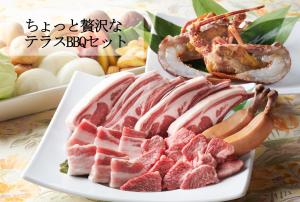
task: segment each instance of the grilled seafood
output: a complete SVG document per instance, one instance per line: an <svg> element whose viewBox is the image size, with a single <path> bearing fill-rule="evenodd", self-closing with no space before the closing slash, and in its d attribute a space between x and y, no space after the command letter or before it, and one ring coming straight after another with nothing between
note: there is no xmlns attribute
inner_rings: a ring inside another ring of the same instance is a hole
<svg viewBox="0 0 300 202"><path fill-rule="evenodd" d="M170 36L165 37L161 43L159 48L158 55L159 61L164 69L169 73L175 76L179 75L186 78L191 78L205 75L205 73L197 70L183 63L182 60L189 60L198 59L202 58L202 57L197 51L193 50L189 50L188 41L189 43L189 37L187 34L183 34L174 37ZM181 59L182 57L179 56L185 56Z"/></svg>
<svg viewBox="0 0 300 202"><path fill-rule="evenodd" d="M281 44L277 43L270 45L246 44L242 39L240 35L241 31L249 24L245 22L246 16L246 12L262 8L264 6L259 6L253 8L245 9L219 15L212 13L207 14L191 20L186 23L183 27L180 35L174 37L168 36L160 43L158 54L158 58L163 68L172 75L191 78L206 74L183 63L182 55L189 56L184 58L186 60L198 59L203 58L208 72L217 77L250 82L262 83L267 84L274 83L280 80L289 72L291 65L291 60L288 50Z"/></svg>

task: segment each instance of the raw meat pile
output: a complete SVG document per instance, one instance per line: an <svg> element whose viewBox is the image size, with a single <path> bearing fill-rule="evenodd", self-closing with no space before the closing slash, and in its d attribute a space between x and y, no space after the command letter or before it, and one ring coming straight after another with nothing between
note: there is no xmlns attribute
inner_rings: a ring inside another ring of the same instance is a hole
<svg viewBox="0 0 300 202"><path fill-rule="evenodd" d="M179 77L169 81L155 72L149 72L139 76L127 72L123 72L107 78L94 87L74 108L67 119L68 126L72 132L67 144L67 152L69 168L68 175L89 175L89 180L98 183L105 183L112 187L130 191L155 191L180 189L193 189L216 183L223 179L240 171L243 166L243 162L235 158L233 146L218 138L208 139L200 133L222 120L233 107L252 96L241 87L231 86L228 81L219 82L211 82L202 76L188 80Z"/></svg>

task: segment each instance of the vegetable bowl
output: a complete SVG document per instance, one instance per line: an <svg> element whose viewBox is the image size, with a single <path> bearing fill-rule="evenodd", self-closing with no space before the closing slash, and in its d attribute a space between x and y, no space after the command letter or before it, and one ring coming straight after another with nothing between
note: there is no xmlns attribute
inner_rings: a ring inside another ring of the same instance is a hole
<svg viewBox="0 0 300 202"><path fill-rule="evenodd" d="M0 54L0 121L47 110L56 108L61 98L66 87L75 71L79 71L91 74L97 76L103 76L122 71L129 71L138 74L144 71L144 67L146 59L147 44L144 40L143 30L149 28L143 15L135 11L127 11L123 9L122 16L108 16L104 11L96 10L88 13L81 19L77 16L75 20L79 22L83 19L96 20L100 19L122 24L118 30L105 32L104 30L96 31L95 25L93 32L79 27L76 33L69 31L70 24L60 22L56 24L50 20L51 26L48 30L42 32L42 27L37 30L25 29L26 25L14 22L5 22L0 24L2 30L7 30L7 33L0 32L1 49ZM66 44L68 37L79 37L81 45L77 47L67 47ZM91 46L85 41L90 38L98 40L98 43ZM36 27L41 19L36 16L33 20ZM51 39L49 43L42 42L42 37L48 37ZM65 30L58 29L58 25L63 25ZM122 38L122 43L118 43L120 35ZM32 37L39 40L30 41ZM24 19L16 19L20 21L26 22ZM46 16L44 21L50 17Z"/></svg>

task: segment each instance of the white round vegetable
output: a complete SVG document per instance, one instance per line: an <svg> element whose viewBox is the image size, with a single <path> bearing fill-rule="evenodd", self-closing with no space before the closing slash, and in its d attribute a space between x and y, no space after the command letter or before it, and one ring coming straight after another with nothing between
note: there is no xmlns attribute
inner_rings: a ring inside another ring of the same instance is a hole
<svg viewBox="0 0 300 202"><path fill-rule="evenodd" d="M64 65L60 70L57 75L58 79L61 84L65 84L69 82L71 79L75 71L79 71L94 75L99 76L104 75L104 72L100 64L96 61L92 59L88 58L80 58L73 60Z"/></svg>
<svg viewBox="0 0 300 202"><path fill-rule="evenodd" d="M62 43L58 43L61 41L59 40L52 40L44 47L42 47L46 44L42 44L40 48L39 49L39 55L42 56L46 56L52 53L60 51L65 51L72 52L77 54L77 48L75 47L66 47L66 43L68 42L64 41L63 42L65 45L65 47Z"/></svg>
<svg viewBox="0 0 300 202"><path fill-rule="evenodd" d="M56 75L59 70L67 63L77 58L80 58L75 53L67 51L58 51L60 52L52 53L44 58L43 59L40 64L39 67L40 68L47 70L51 72Z"/></svg>
<svg viewBox="0 0 300 202"><path fill-rule="evenodd" d="M59 83L56 77L50 72L46 70L37 68L36 68L29 70L21 74L17 80L16 85L16 91L17 95L20 95L38 91L57 86Z"/></svg>
<svg viewBox="0 0 300 202"><path fill-rule="evenodd" d="M0 38L6 45L10 45L13 39L19 36L24 35L24 31L22 25L20 23L12 22L5 22L0 24Z"/></svg>

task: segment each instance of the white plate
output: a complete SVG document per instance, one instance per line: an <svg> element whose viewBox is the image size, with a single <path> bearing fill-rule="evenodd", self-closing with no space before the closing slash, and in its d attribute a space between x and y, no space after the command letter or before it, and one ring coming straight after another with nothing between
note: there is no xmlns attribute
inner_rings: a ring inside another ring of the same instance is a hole
<svg viewBox="0 0 300 202"><path fill-rule="evenodd" d="M300 33L300 21L295 26L288 39L284 44L289 51L291 58L292 64L290 72L280 81L268 86L269 87L277 90L281 94L300 94L300 69L299 71L300 63L300 59L299 55L300 51L300 43L299 39ZM171 79L173 76L166 72L161 66L157 58L157 54L153 51L150 48L148 52L147 58L152 58L146 61L146 71L154 70L158 70L160 72L165 76ZM157 15L169 21L179 25L183 25L187 20L187 19L170 16L164 14L158 13Z"/></svg>
<svg viewBox="0 0 300 202"><path fill-rule="evenodd" d="M0 121L2 121L18 117L35 113L52 109L55 109L58 105L66 89L66 85L62 85L64 86L60 86L31 93L2 100L0 100ZM144 66L136 68L127 71L137 74L144 72Z"/></svg>
<svg viewBox="0 0 300 202"><path fill-rule="evenodd" d="M90 182L87 178L73 177L64 174L59 171L59 164L63 162L66 158L65 149L65 144L70 134L65 124L66 118L72 108L79 100L86 93L103 78L96 77L78 72L74 76L64 95L62 100L31 162L23 174L24 179L43 186L60 191L74 194L97 200L120 201L140 202L144 201L151 202L158 202L199 201L220 201L229 200L241 197L246 194L251 175L254 158L254 150L243 157L245 164L245 169L235 175L224 180L218 184L192 190L179 190L151 193L147 193L129 192L111 188L103 185ZM246 88L253 88L254 85L248 84Z"/></svg>

